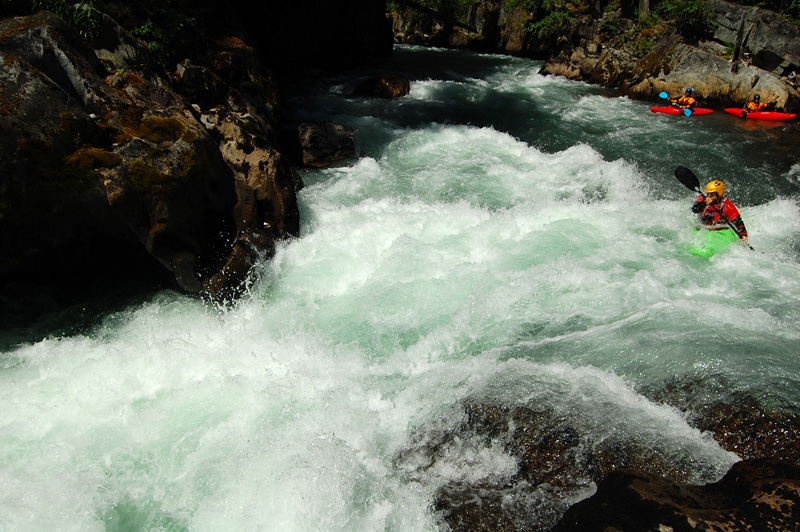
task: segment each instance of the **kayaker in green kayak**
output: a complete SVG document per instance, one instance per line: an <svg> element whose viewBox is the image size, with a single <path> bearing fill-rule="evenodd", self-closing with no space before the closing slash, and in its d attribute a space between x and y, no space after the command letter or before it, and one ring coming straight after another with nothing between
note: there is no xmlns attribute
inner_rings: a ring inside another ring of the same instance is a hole
<svg viewBox="0 0 800 532"><path fill-rule="evenodd" d="M738 210L732 202L724 196L725 184L719 180L713 180L706 185L705 189L706 195L700 194L691 208L693 212L699 214L700 221L704 228L711 230L724 230L733 229L742 241L747 241L747 232L744 223Z"/></svg>

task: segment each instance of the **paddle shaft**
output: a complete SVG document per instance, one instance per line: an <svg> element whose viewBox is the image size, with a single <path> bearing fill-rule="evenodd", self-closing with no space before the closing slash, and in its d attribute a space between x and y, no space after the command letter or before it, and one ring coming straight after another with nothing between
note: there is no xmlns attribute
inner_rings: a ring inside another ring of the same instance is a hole
<svg viewBox="0 0 800 532"><path fill-rule="evenodd" d="M742 111L746 112L746 107L749 102L749 100L753 90L759 79L759 75L756 75L752 78L751 83L751 88L748 94L745 102L743 106Z"/></svg>

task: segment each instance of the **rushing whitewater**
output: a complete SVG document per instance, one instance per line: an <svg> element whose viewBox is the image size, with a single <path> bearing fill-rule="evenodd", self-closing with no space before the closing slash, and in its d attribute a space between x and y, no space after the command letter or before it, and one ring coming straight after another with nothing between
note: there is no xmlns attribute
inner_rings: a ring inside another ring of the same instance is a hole
<svg viewBox="0 0 800 532"><path fill-rule="evenodd" d="M538 75L539 64L521 59L399 47L386 68L412 77L411 94L395 101L348 98L349 77L296 88L293 121L327 117L355 127L359 157L351 163L303 174L301 237L282 246L235 308L217 309L167 291L105 317L101 325L74 335L31 340L3 351L0 377L0 531L434 531L446 526L432 504L440 487L455 483L499 483L514 476L519 464L499 445L461 433L464 400L548 408L578 431L583 446L630 441L673 464L695 483L716 481L739 458L690 425L682 411L649 398L647 391L685 380L703 383L685 403L694 407L746 393L769 407L796 411L800 401L800 318L800 219L797 153L783 125L744 126L727 115L690 118L651 115L647 103L612 97L596 87ZM704 180L722 178L744 217L755 252L740 244L707 260L686 253L695 221L688 209L695 197L672 176L676 165L686 165ZM581 489L558 493L542 488L514 502L532 511L556 512L593 492L588 481ZM456 434L431 458L417 442L433 431Z"/></svg>

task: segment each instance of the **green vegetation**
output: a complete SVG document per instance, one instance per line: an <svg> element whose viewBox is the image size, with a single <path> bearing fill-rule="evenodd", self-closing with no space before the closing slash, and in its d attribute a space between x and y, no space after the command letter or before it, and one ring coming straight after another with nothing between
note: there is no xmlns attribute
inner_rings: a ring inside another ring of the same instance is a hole
<svg viewBox="0 0 800 532"><path fill-rule="evenodd" d="M209 0L138 0L134 2L123 2L112 0L96 0L99 8L113 18L134 35L146 42L150 48L163 62L170 63L179 58L185 57L196 51L201 35L208 33L209 24L218 24L226 6Z"/></svg>
<svg viewBox="0 0 800 532"><path fill-rule="evenodd" d="M522 9L528 12L532 17L532 21L526 26L526 30L533 34L544 45L553 45L559 37L567 34L571 25L575 22L577 15L586 10L588 6L577 2L573 4L563 0L509 0L506 5L508 9Z"/></svg>
<svg viewBox="0 0 800 532"><path fill-rule="evenodd" d="M64 20L84 39L89 43L96 37L99 25L98 16L94 8L94 0L82 0L78 2L71 2L67 0L31 0L31 8L32 12L37 12L41 10L47 10L57 15Z"/></svg>
<svg viewBox="0 0 800 532"><path fill-rule="evenodd" d="M527 30L535 35L540 42L548 44L555 43L559 36L565 35L575 20L574 15L565 6L552 5L548 13L541 19L532 23L528 26ZM555 4L557 3L546 1L542 3Z"/></svg>
<svg viewBox="0 0 800 532"><path fill-rule="evenodd" d="M785 0L739 0L736 2L743 5L759 7L777 12L785 17L796 25L800 26L800 0L793 0L789 1Z"/></svg>
<svg viewBox="0 0 800 532"><path fill-rule="evenodd" d="M135 2L123 2L112 0L30 0L31 12L47 10L59 16L72 26L78 34L90 44L97 35L100 22L99 11L107 14L136 36L146 42L153 52L163 60L169 60L179 56L183 56L197 46L199 32L205 32L207 22L213 22L215 18L210 14L214 6L213 2L202 0L139 0Z"/></svg>
<svg viewBox="0 0 800 532"><path fill-rule="evenodd" d="M142 23L131 30L133 34L148 43L149 47L158 55L167 56L176 51L191 49L196 43L197 36L196 31L199 26L200 18L195 9L187 8L186 3L179 0L163 0L159 2L145 2L150 4Z"/></svg>
<svg viewBox="0 0 800 532"><path fill-rule="evenodd" d="M475 3L474 0L413 0L414 2L464 23L471 5ZM405 7L402 2L387 1L387 11L397 10L401 10Z"/></svg>
<svg viewBox="0 0 800 532"><path fill-rule="evenodd" d="M656 41L656 38L652 36L645 36L647 37L642 37L637 40L632 44L631 49L632 53L637 57L643 57L649 53L652 49Z"/></svg>
<svg viewBox="0 0 800 532"><path fill-rule="evenodd" d="M614 36L620 32L620 29L617 24L615 20L606 18L601 20L599 29L603 33L610 36Z"/></svg>
<svg viewBox="0 0 800 532"><path fill-rule="evenodd" d="M654 12L656 16L666 20L673 21L678 32L690 41L696 41L712 32L714 28L713 14L706 6L704 0L663 0L655 6Z"/></svg>
<svg viewBox="0 0 800 532"><path fill-rule="evenodd" d="M726 49L724 54L722 57L727 60L730 60L733 55L735 47L733 43L725 43Z"/></svg>

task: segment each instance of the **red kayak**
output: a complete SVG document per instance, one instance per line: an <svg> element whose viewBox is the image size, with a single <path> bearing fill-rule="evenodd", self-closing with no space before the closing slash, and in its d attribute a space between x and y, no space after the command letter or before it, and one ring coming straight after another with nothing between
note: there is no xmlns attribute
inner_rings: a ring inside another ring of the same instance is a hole
<svg viewBox="0 0 800 532"><path fill-rule="evenodd" d="M651 112L656 113L661 113L675 115L680 115L684 114L683 109L674 107L650 107ZM708 114L713 112L713 110L704 108L694 108L690 116Z"/></svg>
<svg viewBox="0 0 800 532"><path fill-rule="evenodd" d="M797 115L793 113L786 113L770 111L749 112L749 113L742 114L742 109L736 108L725 108L724 111L733 116L742 117L752 119L766 120L775 121L788 120L796 117Z"/></svg>

